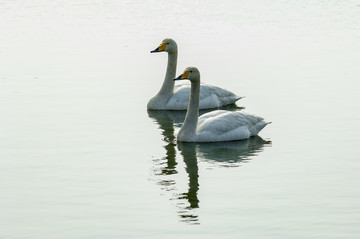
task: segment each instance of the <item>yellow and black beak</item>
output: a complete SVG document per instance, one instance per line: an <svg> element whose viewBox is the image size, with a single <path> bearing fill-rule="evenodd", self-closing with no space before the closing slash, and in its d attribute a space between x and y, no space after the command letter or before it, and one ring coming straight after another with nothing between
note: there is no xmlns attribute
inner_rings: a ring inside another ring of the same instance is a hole
<svg viewBox="0 0 360 239"><path fill-rule="evenodd" d="M166 43L161 43L159 47L152 51L150 52L153 53L160 52L164 51L166 47Z"/></svg>
<svg viewBox="0 0 360 239"><path fill-rule="evenodd" d="M184 71L183 73L176 78L172 79L175 81L176 80L181 80L188 79L189 72L188 71Z"/></svg>

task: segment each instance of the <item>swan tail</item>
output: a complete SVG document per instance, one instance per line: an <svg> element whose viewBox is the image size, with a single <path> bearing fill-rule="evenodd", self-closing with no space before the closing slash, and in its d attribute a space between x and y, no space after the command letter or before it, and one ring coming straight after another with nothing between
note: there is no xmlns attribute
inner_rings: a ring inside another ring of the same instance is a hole
<svg viewBox="0 0 360 239"><path fill-rule="evenodd" d="M255 134L252 135L257 135L265 126L272 123L273 122L269 122L261 121L257 123L256 122L255 129Z"/></svg>
<svg viewBox="0 0 360 239"><path fill-rule="evenodd" d="M236 96L235 101L235 102L241 99L245 98L245 96Z"/></svg>

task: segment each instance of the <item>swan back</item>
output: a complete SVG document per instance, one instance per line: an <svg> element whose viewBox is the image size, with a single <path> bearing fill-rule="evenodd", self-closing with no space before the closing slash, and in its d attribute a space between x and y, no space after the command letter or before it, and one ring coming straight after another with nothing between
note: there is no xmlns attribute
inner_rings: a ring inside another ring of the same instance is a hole
<svg viewBox="0 0 360 239"><path fill-rule="evenodd" d="M223 110L217 110L205 114L199 117L196 132L196 140L199 142L208 142L229 141L245 139L258 134L268 123L261 117L251 114L237 111L235 112Z"/></svg>

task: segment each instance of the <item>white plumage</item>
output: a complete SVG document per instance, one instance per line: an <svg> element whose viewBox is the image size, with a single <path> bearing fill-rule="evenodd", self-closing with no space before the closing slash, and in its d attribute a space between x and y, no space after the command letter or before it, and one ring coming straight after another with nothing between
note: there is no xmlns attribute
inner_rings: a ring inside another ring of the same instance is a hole
<svg viewBox="0 0 360 239"><path fill-rule="evenodd" d="M246 139L257 134L269 123L264 121L262 117L246 113L221 110L217 110L201 115L203 116L198 117L199 113L199 102L200 80L200 73L196 67L189 67L175 80L185 79L189 79L191 83L191 94L187 112L184 122L177 136L177 140L185 142L207 142L230 141Z"/></svg>
<svg viewBox="0 0 360 239"><path fill-rule="evenodd" d="M230 92L219 87L206 84L200 84L200 96L199 109L206 109L215 108L234 103L239 97ZM191 85L187 82L180 82L175 84L174 91L173 95L168 101L166 105L166 109L175 110L186 110L188 106L190 95L190 91Z"/></svg>
<svg viewBox="0 0 360 239"><path fill-rule="evenodd" d="M175 84L173 80L175 76L177 63L177 45L175 41L171 39L164 39L160 46L151 52L160 52L164 51L168 53L168 63L165 78L162 86L158 94L151 98L147 105L147 109L158 110L186 110L189 102L190 90L190 84L186 82L182 82ZM200 89L200 98L199 109L206 109L215 108L235 103L240 97L229 91L216 86L214 86L207 84L201 84Z"/></svg>

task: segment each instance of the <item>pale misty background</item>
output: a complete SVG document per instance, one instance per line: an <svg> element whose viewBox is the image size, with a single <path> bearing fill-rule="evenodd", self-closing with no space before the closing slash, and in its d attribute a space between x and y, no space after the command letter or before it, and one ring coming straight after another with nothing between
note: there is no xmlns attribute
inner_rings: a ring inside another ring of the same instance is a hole
<svg viewBox="0 0 360 239"><path fill-rule="evenodd" d="M360 3L354 0L338 1L268 1L262 0L186 1L27 1L0 1L0 170L0 237L9 239L28 238L252 238L357 238L360 232L359 121L359 112ZM184 117L184 112L146 112L147 101L159 90L165 74L167 57L165 53L150 54L167 36L176 40L179 48L178 75L188 66L198 66L204 82L224 87L244 97L236 105L273 122L260 132L259 137L246 141L204 145L181 145L174 139Z"/></svg>

